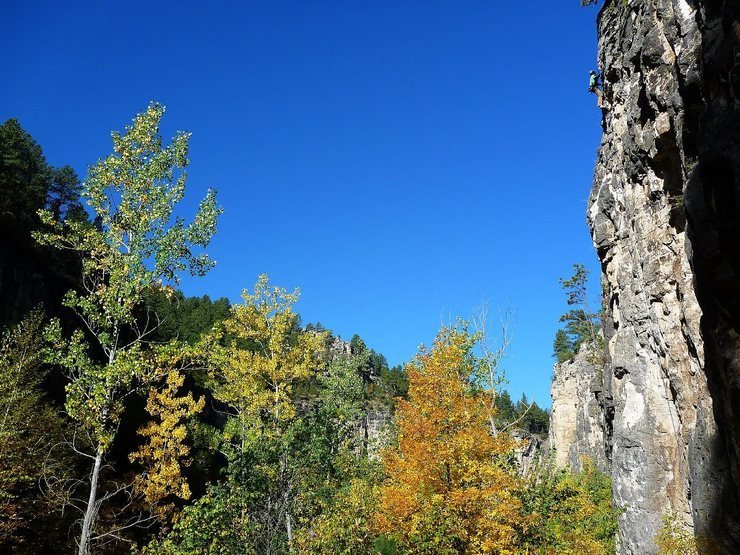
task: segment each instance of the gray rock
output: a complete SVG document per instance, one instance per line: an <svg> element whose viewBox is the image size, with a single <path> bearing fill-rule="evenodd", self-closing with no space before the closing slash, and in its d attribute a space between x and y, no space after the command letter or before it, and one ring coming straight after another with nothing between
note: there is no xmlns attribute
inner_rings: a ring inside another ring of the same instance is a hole
<svg viewBox="0 0 740 555"><path fill-rule="evenodd" d="M592 389L587 383L588 368L557 369L553 398L553 422L565 412L559 397L576 406L574 432L564 431L565 424L553 425L559 461L573 466L571 452L588 451L603 433L604 459L611 462L615 503L624 510L619 519L619 553L641 555L655 553L654 539L664 514L674 512L694 531L721 544L725 553L740 553L740 411L736 408L740 399L740 37L740 5L737 1L657 0L606 1L598 17L599 64L607 78L602 124L604 128L588 211L593 240L602 263L602 282L607 310L606 324L607 361L603 373L601 415L590 416ZM571 392L573 383L584 391Z"/></svg>
<svg viewBox="0 0 740 555"><path fill-rule="evenodd" d="M591 459L603 471L607 470L608 464L606 455L605 422L603 367L599 364L594 364L595 354L590 350L582 348L573 361L556 364L551 388L552 408L550 416L549 448L556 466L560 468L568 467L574 470L582 469L585 456Z"/></svg>

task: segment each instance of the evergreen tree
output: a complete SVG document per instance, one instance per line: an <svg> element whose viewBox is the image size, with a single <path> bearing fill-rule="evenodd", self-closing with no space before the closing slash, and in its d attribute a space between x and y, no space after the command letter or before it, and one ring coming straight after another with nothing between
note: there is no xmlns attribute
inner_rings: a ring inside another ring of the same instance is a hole
<svg viewBox="0 0 740 555"><path fill-rule="evenodd" d="M514 404L508 391L504 390L496 396L496 403L497 413L496 418L498 423L505 425L514 421L516 417L516 410Z"/></svg>
<svg viewBox="0 0 740 555"><path fill-rule="evenodd" d="M561 363L572 360L574 356L574 344L568 333L564 329L559 329L556 333L556 335L553 346L553 356L555 356L558 363Z"/></svg>
<svg viewBox="0 0 740 555"><path fill-rule="evenodd" d="M20 125L16 119L9 119L0 126L0 220L9 228L15 231L29 230L38 226L37 211L45 206L53 175L53 169L48 165L40 147L36 142Z"/></svg>
<svg viewBox="0 0 740 555"><path fill-rule="evenodd" d="M560 280L561 285L567 296L567 302L572 308L560 318L560 322L565 323L565 329L557 331L554 343L554 356L561 362L571 359L579 350L583 344L589 344L593 348L597 363L601 358L601 353L604 348L601 331L602 319L600 313L590 311L587 286L588 282L588 270L581 264L573 264L574 273L570 278Z"/></svg>
<svg viewBox="0 0 740 555"><path fill-rule="evenodd" d="M168 341L177 339L193 345L201 339L203 335L211 331L215 325L229 317L231 305L227 299L223 297L214 301L207 295L200 297L187 297L180 291L173 292L160 289L154 289L147 296L146 307L139 319L145 320L148 314L156 314L160 324L153 333L153 339L160 341Z"/></svg>
<svg viewBox="0 0 740 555"><path fill-rule="evenodd" d="M46 208L51 212L55 220L63 220L69 218L82 219L86 219L86 215L80 201L80 197L82 189L81 183L75 171L69 166L66 166L52 171L51 181L47 193Z"/></svg>

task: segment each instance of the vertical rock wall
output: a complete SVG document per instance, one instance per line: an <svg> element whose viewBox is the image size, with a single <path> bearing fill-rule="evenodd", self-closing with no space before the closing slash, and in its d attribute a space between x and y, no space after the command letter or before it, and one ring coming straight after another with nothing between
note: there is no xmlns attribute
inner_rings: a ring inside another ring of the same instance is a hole
<svg viewBox="0 0 740 555"><path fill-rule="evenodd" d="M605 371L605 395L613 398L614 412L605 418L607 457L611 460L615 502L625 510L620 517L620 553L641 554L655 553L653 541L665 513L675 512L698 533L719 541L728 553L740 552L736 491L730 467L728 427L735 425L727 418L740 413L729 408L731 397L719 399L716 390L732 385L730 368L740 359L737 328L724 324L725 334L716 335L717 324L702 323L703 308L718 312L726 297L705 292L716 284L717 272L716 218L704 214L703 273L709 285L695 287L692 250L687 229L686 207L692 212L691 197L703 199L696 203L707 209L706 194L695 182L702 156L714 160L719 150L738 150L738 125L723 142L706 124L737 114L735 97L724 101L723 110L707 115L707 62L720 51L732 68L739 49L716 44L734 43L737 30L736 2L690 2L686 0L611 0L602 7L598 22L600 68L606 77L602 143L599 151L588 213L592 234L602 265L602 288L608 312L606 330L608 361ZM728 262L738 251L738 196L718 192L720 202L735 203L720 218L735 217L719 225L735 241L724 260L723 290L740 291L737 267ZM732 162L718 162L706 171L723 181L729 166L737 185L738 157ZM722 82L736 82L730 70ZM717 358L725 370L717 371Z"/></svg>
<svg viewBox="0 0 740 555"><path fill-rule="evenodd" d="M735 538L740 538L740 520L737 516L740 493L740 0L701 2L699 17L702 35L701 80L701 99L690 123L695 126L693 158L685 186L685 201L688 223L687 230L691 245L689 255L694 273L697 296L703 312L701 328L705 343L705 370L726 457L730 470L730 482L720 497L714 499L715 511L732 513L732 519L725 519L723 528L717 532Z"/></svg>
<svg viewBox="0 0 740 555"><path fill-rule="evenodd" d="M605 470L609 467L606 457L606 439L609 434L605 432L606 421L605 417L604 380L603 367L595 362L594 352L582 349L572 361L555 364L551 388L552 408L550 416L549 448L554 454L554 462L557 467L562 468L568 467L575 470L581 470L583 457L587 457L594 461L599 469Z"/></svg>

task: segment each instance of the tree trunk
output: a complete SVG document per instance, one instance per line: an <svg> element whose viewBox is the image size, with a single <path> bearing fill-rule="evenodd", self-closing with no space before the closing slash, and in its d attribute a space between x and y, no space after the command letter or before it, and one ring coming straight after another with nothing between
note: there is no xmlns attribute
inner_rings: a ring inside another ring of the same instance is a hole
<svg viewBox="0 0 740 555"><path fill-rule="evenodd" d="M90 551L90 542L92 534L92 530L97 511L97 489L99 474L103 456L103 451L99 448L96 453L95 460L91 474L90 491L89 497L83 521L82 530L79 544L78 555L89 555Z"/></svg>

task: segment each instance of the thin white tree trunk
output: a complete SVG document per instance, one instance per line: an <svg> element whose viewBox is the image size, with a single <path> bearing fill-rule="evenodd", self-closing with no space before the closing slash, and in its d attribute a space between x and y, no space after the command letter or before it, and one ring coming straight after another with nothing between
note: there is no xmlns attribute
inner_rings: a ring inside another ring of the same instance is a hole
<svg viewBox="0 0 740 555"><path fill-rule="evenodd" d="M99 474L103 456L103 451L99 448L97 451L91 475L90 488L90 493L83 521L82 530L79 544L78 555L89 555L90 551L90 543L93 526L97 511L97 489Z"/></svg>
<svg viewBox="0 0 740 555"><path fill-rule="evenodd" d="M292 543L293 535L292 530L292 526L290 513L287 509L286 512L286 529L288 538L289 548L289 550Z"/></svg>

